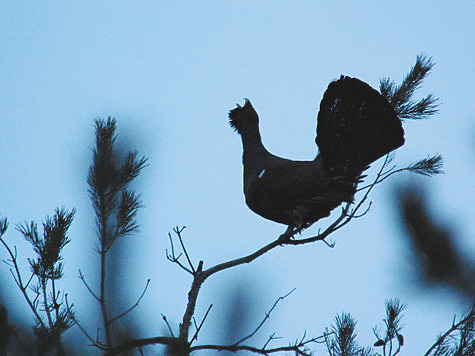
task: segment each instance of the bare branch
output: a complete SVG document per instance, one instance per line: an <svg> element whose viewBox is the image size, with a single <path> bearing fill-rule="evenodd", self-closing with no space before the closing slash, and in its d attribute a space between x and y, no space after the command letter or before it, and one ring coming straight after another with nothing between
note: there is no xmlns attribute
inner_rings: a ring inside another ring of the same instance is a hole
<svg viewBox="0 0 475 356"><path fill-rule="evenodd" d="M163 314L161 314L162 318L166 324L169 331L172 337L175 337L172 329L171 328L170 324L168 322L167 317Z"/></svg>
<svg viewBox="0 0 475 356"><path fill-rule="evenodd" d="M328 245L329 247L333 247L335 245L329 244L325 241L326 237L337 230L343 226L351 219L348 213L351 203L347 203L343 209L341 215L326 229L321 233L313 237L301 239L289 240L285 242L285 244L296 245L300 245L310 243L317 241L322 241ZM343 220L346 218L345 222Z"/></svg>
<svg viewBox="0 0 475 356"><path fill-rule="evenodd" d="M107 355L112 355L119 354L124 351L149 345L159 344L163 345L174 346L183 346L184 344L180 339L173 337L153 337L151 338L137 339L133 339L120 346L111 348L105 349L107 351Z"/></svg>
<svg viewBox="0 0 475 356"><path fill-rule="evenodd" d="M191 345L195 339L196 340L197 340L198 334L206 319L213 305L211 304L207 310L200 324L190 342Z"/></svg>
<svg viewBox="0 0 475 356"><path fill-rule="evenodd" d="M300 350L299 346L292 345L280 347L269 349L262 349L255 347L243 345L198 345L200 346L191 347L189 352L200 350L205 350L228 351L233 352L244 351L248 351L257 354L268 355L273 353L286 352L295 352L296 355L310 356L310 353Z"/></svg>
<svg viewBox="0 0 475 356"><path fill-rule="evenodd" d="M271 313L275 308L279 302L283 300L291 294L297 289L295 288L283 296L279 297L274 303L273 305L268 312L265 313L265 317L264 318L254 331L234 344L234 345L238 345L247 340L253 337L269 318Z"/></svg>
<svg viewBox="0 0 475 356"><path fill-rule="evenodd" d="M188 335L191 324L191 320L195 312L196 302L200 288L203 283L207 277L204 274L202 270L203 265L203 261L200 261L198 267L194 276L192 284L190 290L188 294L188 301L186 309L183 318L182 322L180 325L179 339L184 343L186 343L188 339Z"/></svg>
<svg viewBox="0 0 475 356"><path fill-rule="evenodd" d="M32 280L35 274L33 273L32 273L29 279L25 285L25 288L29 288L28 287Z"/></svg>
<svg viewBox="0 0 475 356"><path fill-rule="evenodd" d="M150 279L148 279L145 286L143 291L134 305L133 305L127 310L115 317L109 320L109 324L111 324L117 320L124 316L131 311L137 307L144 296L146 292L150 282Z"/></svg>
<svg viewBox="0 0 475 356"><path fill-rule="evenodd" d="M185 255L189 265L194 275L196 272L196 271L194 267L188 254L182 239L181 234L181 232L187 227L183 226L180 230L177 225L177 227L174 230L174 231L178 237L183 251Z"/></svg>
<svg viewBox="0 0 475 356"><path fill-rule="evenodd" d="M283 338L281 337L275 337L275 332L273 332L269 337L265 344L263 345L262 349L265 349L270 342L274 340L281 339Z"/></svg>
<svg viewBox="0 0 475 356"><path fill-rule="evenodd" d="M68 301L67 294L65 295L66 311L69 315L71 319L78 327L85 336L91 343L91 345L104 351L107 350L106 346L96 341L100 338L96 337L96 340L91 336L89 334L82 326L76 318L73 312L72 311L73 304L70 305Z"/></svg>
<svg viewBox="0 0 475 356"><path fill-rule="evenodd" d="M195 346L190 348L190 352L201 350L208 350L227 351L234 352L243 351L247 351L252 352L256 354L268 355L273 353L288 352L295 352L296 355L302 355L309 356L310 353L306 346L311 343L324 343L326 335L323 335L318 337L312 338L308 340L301 340L291 345L272 348L267 349L244 345L201 345ZM269 343L267 341L266 345Z"/></svg>
<svg viewBox="0 0 475 356"><path fill-rule="evenodd" d="M295 231L288 229L275 240L253 253L249 255L226 262L214 266L203 271L201 271L202 265L202 260L194 275L194 279L188 295L188 303L182 323L180 325L180 339L186 340L194 311L199 291L204 281L210 276L220 271L240 265L245 263L249 263L278 246L282 246L286 244L292 244L294 245L308 243L319 240L324 240L324 238L335 230L344 225L344 223L338 226L337 226L347 215L350 204L349 202L343 210L342 214L325 232L314 238L303 240L291 240L291 238L295 233Z"/></svg>
<svg viewBox="0 0 475 356"><path fill-rule="evenodd" d="M332 233L341 228L354 218L358 217L357 213L368 197L369 194L383 174L383 173L392 160L392 156L388 153L373 183L369 186L364 195L353 210L349 214L349 210L352 203L347 203L344 207L340 216L323 232L314 237L301 239L292 239L299 230L289 228L275 240L264 246L253 253L233 260L221 263L202 271L202 260L197 270L192 270L194 277L192 285L188 294L188 303L180 328L180 334L179 338L184 342L188 339L188 334L195 308L197 299L201 286L208 277L223 270L237 266L242 264L249 263L278 246L291 245L300 245L314 242L315 241L322 241L330 247L335 245L325 241L325 238ZM181 235L182 230L177 227L173 230L178 236L183 249L187 257L188 262L193 269L193 267L185 248ZM172 255L174 255L174 251L172 247ZM180 266L189 272L190 270ZM366 210L362 215L367 214Z"/></svg>
<svg viewBox="0 0 475 356"><path fill-rule="evenodd" d="M32 302L26 291L28 289L24 285L22 281L21 274L17 262L17 258L16 245L14 248L14 253L0 235L0 242L3 244L10 256L11 260L10 260L13 265L14 273L10 268L10 271L14 277L15 281L20 289L28 305L34 314L37 321L42 327L46 328L46 326L42 320L35 307L34 302Z"/></svg>
<svg viewBox="0 0 475 356"><path fill-rule="evenodd" d="M370 201L367 208L366 209L363 213L357 215L353 215L353 218L360 218L366 215L370 210L372 205L372 201ZM351 213L350 215L352 215Z"/></svg>
<svg viewBox="0 0 475 356"><path fill-rule="evenodd" d="M182 264L179 260L182 254L181 253L177 256L175 255L175 251L172 237L170 233L168 233L169 238L171 247L171 254L168 254L168 250L165 250L166 254L166 258L173 263L175 263L177 264L184 270L188 273L192 275L194 275L195 272L189 269Z"/></svg>
<svg viewBox="0 0 475 356"><path fill-rule="evenodd" d="M100 301L99 297L96 296L96 295L89 286L85 280L85 278L80 269L78 270L79 274L79 277L91 295L98 301Z"/></svg>

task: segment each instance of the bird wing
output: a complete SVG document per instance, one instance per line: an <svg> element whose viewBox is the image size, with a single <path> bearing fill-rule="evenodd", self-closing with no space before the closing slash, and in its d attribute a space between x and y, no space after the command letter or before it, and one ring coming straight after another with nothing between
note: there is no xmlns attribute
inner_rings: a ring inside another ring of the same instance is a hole
<svg viewBox="0 0 475 356"><path fill-rule="evenodd" d="M253 211L266 218L291 225L295 219L295 215L303 215L302 220L309 221L314 221L329 214L329 212L344 201L352 200L352 196L336 189L332 189L333 182L319 166L318 162L312 161L296 161L282 160L281 164L270 165L258 172L251 180L246 197L246 202Z"/></svg>

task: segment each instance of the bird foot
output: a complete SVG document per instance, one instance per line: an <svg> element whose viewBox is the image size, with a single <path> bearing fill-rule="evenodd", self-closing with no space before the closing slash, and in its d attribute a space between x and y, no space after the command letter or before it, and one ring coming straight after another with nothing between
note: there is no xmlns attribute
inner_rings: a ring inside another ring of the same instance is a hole
<svg viewBox="0 0 475 356"><path fill-rule="evenodd" d="M280 245L282 245L286 242L293 238L293 237L295 234L294 227L290 226L289 225L285 232L280 235L279 237Z"/></svg>

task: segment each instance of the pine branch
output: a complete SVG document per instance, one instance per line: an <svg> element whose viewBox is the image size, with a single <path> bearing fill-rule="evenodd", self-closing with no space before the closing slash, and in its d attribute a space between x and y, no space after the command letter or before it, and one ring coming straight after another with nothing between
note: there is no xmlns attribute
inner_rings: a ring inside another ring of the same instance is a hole
<svg viewBox="0 0 475 356"><path fill-rule="evenodd" d="M61 293L56 290L55 281L63 276L63 267L61 254L63 249L70 241L67 234L74 218L75 208L70 212L57 208L53 217L47 217L43 225L43 236L40 237L36 223L32 221L30 224L17 225L16 228L32 246L37 257L28 259L33 274L25 285L23 283L17 262L16 250L12 251L0 236L0 239L10 255L11 272L16 282L35 317L36 324L33 328L37 338L39 354L42 354L55 348L59 355L63 354L61 339L62 334L71 327L72 323L70 316L73 312L67 312L62 308ZM27 291L28 286L35 294L35 299L31 299ZM6 232L7 221L0 223L1 231ZM33 276L37 277L37 285L29 287ZM41 313L46 315L47 322L43 320Z"/></svg>
<svg viewBox="0 0 475 356"><path fill-rule="evenodd" d="M402 312L407 306L403 303L402 305L397 298L386 301L386 318L384 319L385 329L384 336L381 336L377 327L373 328L373 331L378 340L375 342L374 347L383 347L383 355L385 355L388 350L388 355L393 356L397 355L404 344L404 337L400 332L402 328L401 324ZM393 352L394 345L393 344L393 340L397 340L397 349Z"/></svg>
<svg viewBox="0 0 475 356"><path fill-rule="evenodd" d="M97 298L100 304L107 347L111 347L112 338L110 325L115 319L109 319L106 300L106 284L107 280L106 269L107 254L118 237L132 234L138 230L138 225L136 221L136 216L141 205L140 196L131 191L126 189L130 182L134 180L145 166L147 159L143 157L139 159L137 152L130 152L121 160L114 147L116 139L116 120L110 117L106 120L95 119L95 147L93 151L93 161L90 167L88 177L89 193L96 216L96 223L100 246L98 250L100 257L100 283L99 292L97 297L86 284L86 288Z"/></svg>
<svg viewBox="0 0 475 356"><path fill-rule="evenodd" d="M356 341L356 330L355 332L356 322L349 313L342 313L341 315L337 315L335 319L335 325L332 326L332 332L328 334L331 336L326 339L326 343L327 349L330 355L357 355L361 350Z"/></svg>
<svg viewBox="0 0 475 356"><path fill-rule="evenodd" d="M431 157L430 156L415 163L407 167L406 170L415 173L427 176L429 176L443 173L442 169L443 163L442 155L438 154Z"/></svg>
<svg viewBox="0 0 475 356"><path fill-rule="evenodd" d="M425 356L431 356L429 355L438 356L461 355L469 354L463 351L471 352L475 351L475 306L473 306L469 313L457 323L455 323L455 317L452 325L443 335L439 336L437 340L429 349L425 354ZM456 331L460 331L458 344L453 347L449 343L456 341L456 338L450 336Z"/></svg>
<svg viewBox="0 0 475 356"><path fill-rule="evenodd" d="M135 220L137 214L139 209L143 206L140 199L140 195L137 195L133 192L123 189L120 200L118 204L117 211L117 215L116 234L124 236L134 233L138 231L138 225Z"/></svg>
<svg viewBox="0 0 475 356"><path fill-rule="evenodd" d="M376 184L378 184L395 174L407 171L421 175L430 176L444 173L442 169L443 165L443 160L442 155L438 154L433 156L429 156L406 167L395 169L394 166L378 175L377 179L372 183L357 189L357 191L361 191L369 188Z"/></svg>
<svg viewBox="0 0 475 356"><path fill-rule="evenodd" d="M1 228L0 231L0 241L3 245L7 251L10 257L9 263L10 262L13 268L10 271L16 283L23 295L30 309L33 313L35 317L36 322L44 325L41 316L39 315L34 299L33 302L27 292L27 287L23 283L22 278L18 264L17 259L16 246L14 251L10 248L8 244L4 241L3 236L6 231L8 227L8 223L7 219L3 218L0 223Z"/></svg>
<svg viewBox="0 0 475 356"><path fill-rule="evenodd" d="M121 175L122 175L121 179L123 186L130 182L134 179L139 175L143 168L147 167L147 163L148 159L144 157L138 158L138 151L134 151L128 153L125 158L123 164L121 168Z"/></svg>
<svg viewBox="0 0 475 356"><path fill-rule="evenodd" d="M384 78L380 80L380 92L388 101L393 107L399 118L404 119L415 119L415 120L428 118L438 112L438 98L431 94L418 101L411 100L416 90L421 86L423 81L427 76L435 64L432 60L432 58L425 55L418 55L415 63L400 85L396 85L394 81L389 78Z"/></svg>

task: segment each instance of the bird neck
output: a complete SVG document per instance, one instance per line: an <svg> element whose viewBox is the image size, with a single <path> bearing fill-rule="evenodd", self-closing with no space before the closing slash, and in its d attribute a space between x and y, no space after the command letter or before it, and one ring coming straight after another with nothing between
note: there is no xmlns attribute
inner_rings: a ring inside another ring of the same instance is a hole
<svg viewBox="0 0 475 356"><path fill-rule="evenodd" d="M266 149L262 143L261 138L258 127L251 127L244 131L241 135L243 147L243 163L246 176L251 176L259 170L266 159L270 154Z"/></svg>

